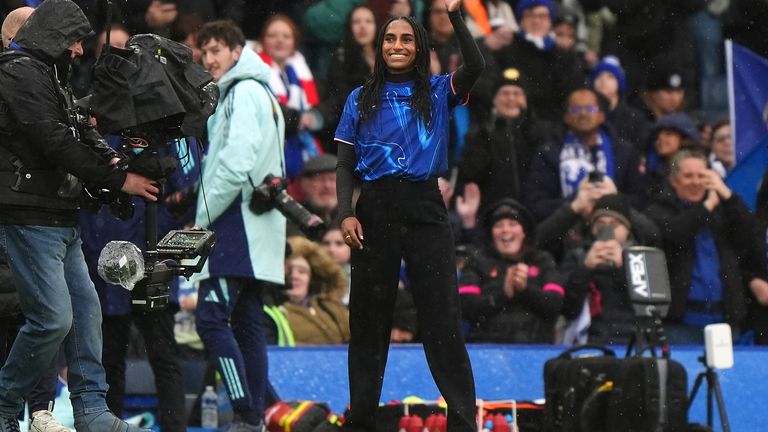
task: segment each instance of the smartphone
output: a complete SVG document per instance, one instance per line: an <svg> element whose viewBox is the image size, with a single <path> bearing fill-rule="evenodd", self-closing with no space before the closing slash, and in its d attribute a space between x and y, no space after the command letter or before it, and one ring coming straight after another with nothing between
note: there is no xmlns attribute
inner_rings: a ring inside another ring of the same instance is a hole
<svg viewBox="0 0 768 432"><path fill-rule="evenodd" d="M604 223L598 226L596 234L596 240L603 241L615 239L615 235L614 226L610 224Z"/></svg>
<svg viewBox="0 0 768 432"><path fill-rule="evenodd" d="M596 170L591 172L590 172L588 176L588 181L591 183L599 183L603 181L604 175L602 172Z"/></svg>

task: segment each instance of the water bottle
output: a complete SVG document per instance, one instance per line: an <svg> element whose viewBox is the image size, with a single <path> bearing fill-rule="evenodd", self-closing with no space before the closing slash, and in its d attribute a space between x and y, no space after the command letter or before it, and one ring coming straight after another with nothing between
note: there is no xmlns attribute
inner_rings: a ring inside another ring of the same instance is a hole
<svg viewBox="0 0 768 432"><path fill-rule="evenodd" d="M217 394L212 386L206 386L205 390L202 396L201 405L201 427L207 429L214 429L218 428L218 398Z"/></svg>

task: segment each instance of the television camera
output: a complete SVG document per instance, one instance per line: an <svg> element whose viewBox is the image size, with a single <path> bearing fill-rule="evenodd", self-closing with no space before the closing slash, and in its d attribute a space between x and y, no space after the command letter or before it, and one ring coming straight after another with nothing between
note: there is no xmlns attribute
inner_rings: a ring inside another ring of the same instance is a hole
<svg viewBox="0 0 768 432"><path fill-rule="evenodd" d="M203 136L206 119L214 112L218 99L218 89L209 74L192 61L192 53L188 47L156 35L141 34L130 37L124 49L106 46L94 67L93 92L89 101L89 111L96 119L100 132L118 136L126 159L127 169L158 181L161 191L157 201L162 200L163 186L167 176L173 172L178 162L161 156L158 150L181 138ZM215 241L213 232L199 229L170 231L158 242L158 213L157 202L145 200L145 216L144 223L146 242L143 252L129 242L112 242L103 249L99 261L99 273L107 282L121 285L131 290L134 308L147 311L162 309L168 304L170 284L175 276L189 276L201 270L213 248ZM108 202L116 216L131 216L119 203L122 194L98 190L93 196L95 200Z"/></svg>

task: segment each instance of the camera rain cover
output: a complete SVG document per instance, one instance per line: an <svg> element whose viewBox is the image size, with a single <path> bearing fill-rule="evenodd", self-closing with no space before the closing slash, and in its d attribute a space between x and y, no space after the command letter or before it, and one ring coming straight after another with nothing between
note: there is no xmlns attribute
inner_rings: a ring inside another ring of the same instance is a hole
<svg viewBox="0 0 768 432"><path fill-rule="evenodd" d="M99 275L105 282L122 286L128 290L132 290L137 282L143 278L144 274L144 259L141 251L135 244L125 241L110 241L101 251L98 261L97 269Z"/></svg>
<svg viewBox="0 0 768 432"><path fill-rule="evenodd" d="M191 49L177 42L152 34L140 34L132 37L127 41L125 49L111 47L98 58L93 71L93 93L91 108L97 120L99 130L103 133L114 133L126 129L133 129L140 132L161 132L184 136L202 137L208 117L215 111L219 95L218 88L210 75L199 65L193 62Z"/></svg>

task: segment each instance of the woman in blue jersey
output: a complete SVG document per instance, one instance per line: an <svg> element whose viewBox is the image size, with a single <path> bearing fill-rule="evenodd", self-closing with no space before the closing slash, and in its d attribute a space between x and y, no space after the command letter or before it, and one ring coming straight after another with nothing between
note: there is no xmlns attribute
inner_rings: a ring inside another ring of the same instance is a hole
<svg viewBox="0 0 768 432"><path fill-rule="evenodd" d="M349 347L350 413L344 426L346 430L374 430L386 362L401 259L406 261L427 360L437 385L448 406L448 431L475 431L475 394L473 377L459 322L460 309L456 278L454 244L446 209L438 187L437 176L447 170L448 123L451 107L467 101L470 89L484 68L484 61L459 12L461 0L444 0L457 36L465 63L454 74L434 76L430 74L430 57L427 32L411 17L394 17L379 30L374 71L363 86L352 91L348 98L335 136L338 146L337 190L342 231L346 242L353 248L350 307L351 338ZM362 181L362 191L356 207L352 210L352 194L356 178Z"/></svg>

